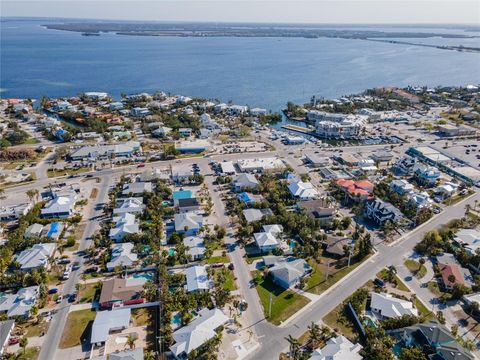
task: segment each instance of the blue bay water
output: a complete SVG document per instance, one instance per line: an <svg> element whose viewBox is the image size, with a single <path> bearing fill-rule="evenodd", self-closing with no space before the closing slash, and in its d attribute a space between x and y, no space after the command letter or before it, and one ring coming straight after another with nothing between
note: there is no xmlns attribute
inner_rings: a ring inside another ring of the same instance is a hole
<svg viewBox="0 0 480 360"><path fill-rule="evenodd" d="M0 85L2 98L13 97L69 96L84 91L106 91L117 97L120 93L151 92L160 90L177 94L210 98L278 110L288 101L307 102L311 96L336 97L361 91L367 88L379 86L435 85L462 85L480 82L480 54L358 40L282 38L199 38L123 36L111 34L86 37L76 33L44 29L41 25L49 21L1 21ZM464 40L448 39L449 44L479 45L479 38ZM426 43L435 43L435 39L429 39ZM438 43L448 43L443 38Z"/></svg>

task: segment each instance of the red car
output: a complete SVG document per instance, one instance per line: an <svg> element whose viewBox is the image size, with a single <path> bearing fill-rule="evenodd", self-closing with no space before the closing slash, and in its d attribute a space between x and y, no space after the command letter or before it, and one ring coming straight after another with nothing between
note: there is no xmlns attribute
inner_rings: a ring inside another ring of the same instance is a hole
<svg viewBox="0 0 480 360"><path fill-rule="evenodd" d="M9 340L8 344L11 345L18 344L20 342L20 338L16 337L11 337Z"/></svg>
<svg viewBox="0 0 480 360"><path fill-rule="evenodd" d="M142 168L146 166L144 165L146 164L142 163L138 165L137 168Z"/></svg>

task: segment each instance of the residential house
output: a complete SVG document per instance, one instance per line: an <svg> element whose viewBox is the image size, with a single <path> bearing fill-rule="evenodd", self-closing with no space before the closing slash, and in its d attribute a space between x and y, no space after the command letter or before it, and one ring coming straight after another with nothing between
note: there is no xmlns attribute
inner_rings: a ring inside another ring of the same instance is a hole
<svg viewBox="0 0 480 360"><path fill-rule="evenodd" d="M402 176L408 176L413 175L415 167L417 163L417 159L409 156L407 156L400 159L394 164L392 168L395 173Z"/></svg>
<svg viewBox="0 0 480 360"><path fill-rule="evenodd" d="M182 327L174 332L173 332L172 336L174 340L174 344L170 348L171 352L176 359L187 359L189 354L194 350L198 348L207 341L213 338L217 335L216 330L227 323L229 319L223 312L223 311L217 308L211 309L205 308L198 312L198 316L186 326Z"/></svg>
<svg viewBox="0 0 480 360"><path fill-rule="evenodd" d="M0 359L5 354L7 349L12 332L15 326L15 321L13 320L6 320L0 322Z"/></svg>
<svg viewBox="0 0 480 360"><path fill-rule="evenodd" d="M344 192L347 197L355 201L360 200L366 200L371 198L374 187L374 184L367 180L362 180L354 181L349 179L341 178L336 181L336 183Z"/></svg>
<svg viewBox="0 0 480 360"><path fill-rule="evenodd" d="M110 332L117 332L125 329L130 326L131 310L130 308L120 308L115 310L103 311L97 312L95 319L92 326L91 333L91 344L95 346L102 346L108 339Z"/></svg>
<svg viewBox="0 0 480 360"><path fill-rule="evenodd" d="M392 180L390 184L390 189L400 195L405 195L411 193L415 190L415 187L406 180L402 179L399 180L395 179L397 180Z"/></svg>
<svg viewBox="0 0 480 360"><path fill-rule="evenodd" d="M342 335L337 336L337 337L329 339L324 347L313 351L309 360L361 360L364 358L359 354L363 347L359 344L354 344Z"/></svg>
<svg viewBox="0 0 480 360"><path fill-rule="evenodd" d="M464 247L465 250L472 255L475 255L480 247L480 231L473 229L460 229L455 235L454 241Z"/></svg>
<svg viewBox="0 0 480 360"><path fill-rule="evenodd" d="M20 264L20 269L25 271L35 269L42 267L47 267L50 258L54 255L56 247L56 243L42 243L34 245L30 248L23 250L14 260Z"/></svg>
<svg viewBox="0 0 480 360"><path fill-rule="evenodd" d="M458 191L459 185L451 182L445 182L437 187L434 191L435 195L435 198L441 201L450 198L455 195Z"/></svg>
<svg viewBox="0 0 480 360"><path fill-rule="evenodd" d="M297 198L301 200L312 200L318 197L319 195L318 191L310 182L296 181L294 182L293 182L288 185L288 189L293 197Z"/></svg>
<svg viewBox="0 0 480 360"><path fill-rule="evenodd" d="M190 190L177 190L179 191L174 191L172 195L173 199L174 206L178 206L178 201L182 199L189 199L193 197L192 191Z"/></svg>
<svg viewBox="0 0 480 360"><path fill-rule="evenodd" d="M193 266L186 269L185 273L187 281L186 288L187 292L202 291L208 291L212 285L212 281L209 279L206 266L202 265L196 265L198 266Z"/></svg>
<svg viewBox="0 0 480 360"><path fill-rule="evenodd" d="M143 199L141 198L127 198L123 199L117 199L117 207L113 210L113 214L118 215L124 214L127 213L141 213L145 209L145 205L143 203Z"/></svg>
<svg viewBox="0 0 480 360"><path fill-rule="evenodd" d="M100 295L99 303L102 308L109 308L140 303L144 302L143 293L145 284L147 280L142 277L135 278L131 277L127 278L115 278L107 280L102 283L102 289Z"/></svg>
<svg viewBox="0 0 480 360"><path fill-rule="evenodd" d="M270 216L274 214L273 213L270 209L263 209L249 208L243 210L243 214L246 221L249 223L260 220L266 216Z"/></svg>
<svg viewBox="0 0 480 360"><path fill-rule="evenodd" d="M331 161L330 157L326 156L322 156L312 151L308 152L305 152L305 161L309 164L314 167L323 167L331 165Z"/></svg>
<svg viewBox="0 0 480 360"><path fill-rule="evenodd" d="M425 166L420 164L417 164L414 169L414 176L417 180L417 181L426 186L434 186L440 177L440 172L437 168L429 166Z"/></svg>
<svg viewBox="0 0 480 360"><path fill-rule="evenodd" d="M276 249L280 244L280 240L279 236L283 231L283 227L280 225L274 224L276 225L263 225L263 232L254 233L254 239L257 246L262 253L267 253Z"/></svg>
<svg viewBox="0 0 480 360"><path fill-rule="evenodd" d="M144 360L144 353L143 348L133 348L135 349L123 350L118 352L112 353L109 354L109 359L107 360Z"/></svg>
<svg viewBox="0 0 480 360"><path fill-rule="evenodd" d="M116 244L112 246L111 253L111 259L106 265L108 271L113 271L117 267L131 267L138 259L137 254L133 253L134 245L133 243L119 243L121 244Z"/></svg>
<svg viewBox="0 0 480 360"><path fill-rule="evenodd" d="M128 213L123 213L119 216L114 217L113 220L115 222L115 226L109 231L109 238L117 242L122 241L125 236L129 234L134 234L139 232L139 225L136 219L135 215L127 212Z"/></svg>
<svg viewBox="0 0 480 360"><path fill-rule="evenodd" d="M237 197L239 200L247 205L251 205L262 201L265 199L260 195L258 195L250 193L244 192L242 192L238 194Z"/></svg>
<svg viewBox="0 0 480 360"><path fill-rule="evenodd" d="M172 131L174 129L167 127L162 126L152 131L152 135L155 137L164 138L169 135Z"/></svg>
<svg viewBox="0 0 480 360"><path fill-rule="evenodd" d="M418 310L414 308L412 302L394 297L390 294L386 293L382 293L370 292L371 300L370 307L373 314L381 319L384 319L400 317L404 315L409 315L418 316Z"/></svg>
<svg viewBox="0 0 480 360"><path fill-rule="evenodd" d="M416 347L426 351L430 359L455 360L474 360L475 356L459 345L455 338L445 326L436 321L431 320L424 323L420 323L412 326L389 331L387 333L399 342L399 346L410 347Z"/></svg>
<svg viewBox="0 0 480 360"><path fill-rule="evenodd" d="M201 206L197 198L189 198L187 199L179 199L178 198L176 207L180 213L191 212L195 212L200 210Z"/></svg>
<svg viewBox="0 0 480 360"><path fill-rule="evenodd" d="M40 224L36 223L33 223L35 224L31 224L25 231L24 236L25 239L36 238L40 237L42 233L44 226Z"/></svg>
<svg viewBox="0 0 480 360"><path fill-rule="evenodd" d="M342 257L346 255L347 253L348 248L352 249L355 243L356 242L352 239L347 237L333 237L333 236L327 238L327 246L325 250L328 253L335 256Z"/></svg>
<svg viewBox="0 0 480 360"><path fill-rule="evenodd" d="M242 173L237 176L232 183L233 189L237 192L245 190L253 190L258 188L259 184L259 182L253 174Z"/></svg>
<svg viewBox="0 0 480 360"><path fill-rule="evenodd" d="M133 196L137 195L141 195L146 192L150 193L153 191L153 187L151 182L134 182L132 183L125 184L123 185L122 194L124 195Z"/></svg>
<svg viewBox="0 0 480 360"><path fill-rule="evenodd" d="M32 287L23 288L19 290L16 294L10 294L4 293L0 295L0 313L5 313L9 319L10 318L16 316L20 316L25 318L29 317L31 308L35 305L40 295L40 286L30 286Z"/></svg>
<svg viewBox="0 0 480 360"><path fill-rule="evenodd" d="M222 175L235 175L236 173L236 171L232 161L224 161L220 163L221 171ZM258 182L257 183L258 185Z"/></svg>
<svg viewBox="0 0 480 360"><path fill-rule="evenodd" d="M389 203L379 199L374 199L366 202L365 212L365 216L370 219L377 224L381 225L387 221L391 221L393 223L399 223L403 218L403 214L396 207Z"/></svg>
<svg viewBox="0 0 480 360"><path fill-rule="evenodd" d="M131 115L137 117L144 117L150 115L151 113L149 109L144 107L136 107L132 109L131 110Z"/></svg>
<svg viewBox="0 0 480 360"><path fill-rule="evenodd" d="M192 135L192 131L194 131L190 128L179 128L178 131L179 132L181 136L188 137Z"/></svg>
<svg viewBox="0 0 480 360"><path fill-rule="evenodd" d="M53 194L54 196L44 207L41 211L41 217L46 218L68 218L74 215L74 209L75 203L77 196L74 191L69 191L71 192L66 192L59 195L55 193Z"/></svg>
<svg viewBox="0 0 480 360"><path fill-rule="evenodd" d="M22 204L5 206L0 207L0 221L14 221L20 219L20 217L27 215L28 212L32 209L33 205L32 203L26 203Z"/></svg>
<svg viewBox="0 0 480 360"><path fill-rule="evenodd" d="M391 152L379 150L370 155L370 157L374 162L378 164L383 163L387 163L387 164L393 159L393 155Z"/></svg>
<svg viewBox="0 0 480 360"><path fill-rule="evenodd" d="M188 236L191 235L196 235L202 226L203 222L203 217L195 213L189 212L183 213L175 214L174 219L175 231L178 233L182 233Z"/></svg>
<svg viewBox="0 0 480 360"><path fill-rule="evenodd" d="M297 209L303 211L310 217L318 221L321 227L327 227L331 226L331 225L336 213L335 207L330 205L325 199L314 200L302 201L297 203Z"/></svg>
<svg viewBox="0 0 480 360"><path fill-rule="evenodd" d="M273 265L272 266L270 261L269 273L275 283L282 287L286 289L296 286L300 281L303 278L311 273L312 269L304 259L297 258L291 257L287 258L279 257L275 257ZM266 264L269 262L264 260Z"/></svg>
<svg viewBox="0 0 480 360"><path fill-rule="evenodd" d="M188 236L183 239L183 243L186 249L186 254L192 258L195 261L203 259L205 255L205 250L206 250L204 242L202 238L197 236Z"/></svg>

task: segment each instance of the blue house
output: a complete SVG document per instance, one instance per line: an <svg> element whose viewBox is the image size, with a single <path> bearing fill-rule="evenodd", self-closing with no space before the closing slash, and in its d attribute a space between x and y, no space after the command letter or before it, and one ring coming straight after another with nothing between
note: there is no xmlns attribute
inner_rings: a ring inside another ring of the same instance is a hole
<svg viewBox="0 0 480 360"><path fill-rule="evenodd" d="M254 204L256 201L249 193L245 192L242 192L238 194L238 199L248 205L250 204Z"/></svg>
<svg viewBox="0 0 480 360"><path fill-rule="evenodd" d="M64 141L64 138L67 133L68 135L68 131L67 131L63 129L59 129L55 132L54 136L59 140Z"/></svg>

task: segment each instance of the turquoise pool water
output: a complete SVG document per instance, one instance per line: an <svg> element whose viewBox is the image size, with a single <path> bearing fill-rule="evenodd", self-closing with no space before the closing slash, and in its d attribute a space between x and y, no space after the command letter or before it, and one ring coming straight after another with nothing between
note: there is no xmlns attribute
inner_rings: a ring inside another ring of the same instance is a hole
<svg viewBox="0 0 480 360"><path fill-rule="evenodd" d="M172 317L171 324L176 325L181 325L182 321L181 315L182 314L178 313Z"/></svg>
<svg viewBox="0 0 480 360"><path fill-rule="evenodd" d="M297 242L295 241L290 241L289 245L291 249L293 249L297 246Z"/></svg>
<svg viewBox="0 0 480 360"><path fill-rule="evenodd" d="M168 255L170 256L174 256L175 252L174 248L170 248L168 251Z"/></svg>
<svg viewBox="0 0 480 360"><path fill-rule="evenodd" d="M393 353L397 356L399 356L402 348L399 344L395 344L392 349Z"/></svg>
<svg viewBox="0 0 480 360"><path fill-rule="evenodd" d="M153 278L153 273L138 273L140 274L135 274L134 273L133 278L145 278L147 281L151 281Z"/></svg>

